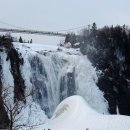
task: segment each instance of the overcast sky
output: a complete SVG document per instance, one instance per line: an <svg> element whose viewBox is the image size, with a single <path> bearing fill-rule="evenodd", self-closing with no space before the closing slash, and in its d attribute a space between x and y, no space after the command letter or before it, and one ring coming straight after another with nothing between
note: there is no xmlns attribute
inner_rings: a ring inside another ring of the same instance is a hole
<svg viewBox="0 0 130 130"><path fill-rule="evenodd" d="M64 30L85 26L94 22L96 22L99 28L100 27L106 25L118 24L123 25L123 24L130 25L130 0L0 0L0 21L2 21L18 26L29 29L36 29L54 31ZM6 25L4 25L0 23L0 27L10 27Z"/></svg>

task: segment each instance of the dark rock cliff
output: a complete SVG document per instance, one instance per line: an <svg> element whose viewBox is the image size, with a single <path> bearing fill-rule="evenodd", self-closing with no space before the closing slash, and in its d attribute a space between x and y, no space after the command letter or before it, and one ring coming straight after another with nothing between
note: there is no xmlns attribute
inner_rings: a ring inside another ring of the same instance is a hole
<svg viewBox="0 0 130 130"><path fill-rule="evenodd" d="M24 81L21 75L20 69L20 65L24 64L23 63L23 60L18 53L13 46L11 37L7 37L3 36L4 37L0 37L0 54L3 51L5 51L7 55L7 56L6 60L8 61L9 59L10 63L10 68L11 68L10 70L12 74L14 81L14 103L16 100L20 100L25 102L26 101L25 99L24 92L25 88ZM0 99L1 99L0 102L0 129L5 128L9 127L8 126L8 123L9 121L7 113L4 107L2 94L2 66L0 62ZM1 56L3 55L0 55L0 60L1 62Z"/></svg>
<svg viewBox="0 0 130 130"><path fill-rule="evenodd" d="M1 56L0 59L0 129L8 128L9 121L8 116L4 107L2 95L2 80L1 82L2 76L2 69L1 60Z"/></svg>

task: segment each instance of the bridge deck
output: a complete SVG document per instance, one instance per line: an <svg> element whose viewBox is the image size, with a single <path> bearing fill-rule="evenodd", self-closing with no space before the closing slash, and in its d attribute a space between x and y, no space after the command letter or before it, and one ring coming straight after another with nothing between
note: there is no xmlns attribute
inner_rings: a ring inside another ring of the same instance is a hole
<svg viewBox="0 0 130 130"><path fill-rule="evenodd" d="M20 29L10 29L4 28L0 28L0 32L6 32L15 33L19 33L32 34L42 35L55 36L65 37L67 34L63 33L54 32L44 31L30 30L26 30L22 29L24 30Z"/></svg>

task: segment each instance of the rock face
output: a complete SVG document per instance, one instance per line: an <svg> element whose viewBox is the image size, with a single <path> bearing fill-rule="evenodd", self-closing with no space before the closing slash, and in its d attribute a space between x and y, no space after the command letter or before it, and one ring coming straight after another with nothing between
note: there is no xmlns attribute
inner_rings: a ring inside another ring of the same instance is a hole
<svg viewBox="0 0 130 130"><path fill-rule="evenodd" d="M60 85L60 101L61 101L68 97L76 94L76 90L75 79L75 72L73 69L73 72L70 72L66 74L66 75L61 78Z"/></svg>
<svg viewBox="0 0 130 130"><path fill-rule="evenodd" d="M12 75L14 80L14 100L22 100L20 101L26 100L24 96L24 92L25 88L24 81L21 75L20 69L20 65L24 64L23 63L23 58L20 58L20 56L17 51L13 48L13 46L9 48L4 48L9 50L7 53L7 60L10 60L11 70Z"/></svg>
<svg viewBox="0 0 130 130"><path fill-rule="evenodd" d="M8 125L9 121L8 116L6 112L3 104L2 93L2 80L1 82L2 78L1 79L2 75L2 69L1 60L1 56L0 59L0 129L8 128Z"/></svg>
<svg viewBox="0 0 130 130"><path fill-rule="evenodd" d="M23 63L23 58L20 58L20 54L18 54L18 53L15 48L14 48L12 43L11 38L6 38L4 36L1 40L1 48L2 46L5 51L7 55L6 61L10 60L8 61L10 61L10 65L11 69L10 67L11 70L10 70L12 74L14 81L14 101L17 100L23 100L24 98L24 90L25 88L24 81L21 75L20 69L20 65L24 64Z"/></svg>
<svg viewBox="0 0 130 130"><path fill-rule="evenodd" d="M7 57L6 56L6 61L8 61L9 59L10 65L10 71L13 77L14 81L14 86L5 86L8 87L14 87L14 103L16 100L20 100L25 102L27 100L24 97L24 90L25 88L24 81L21 75L20 69L20 65L23 64L23 59L20 59L20 57L18 53L13 46L11 38L9 36L8 38L3 36L3 37L0 38L0 46L1 50L0 59L0 115L1 113L0 118L0 122L2 122L2 124L0 124L0 128L7 128L8 126L9 119L4 107L3 102L2 95L3 87L2 82L6 82L7 81L2 81L3 79L3 66L2 55L3 57L2 52L4 52L5 53Z"/></svg>

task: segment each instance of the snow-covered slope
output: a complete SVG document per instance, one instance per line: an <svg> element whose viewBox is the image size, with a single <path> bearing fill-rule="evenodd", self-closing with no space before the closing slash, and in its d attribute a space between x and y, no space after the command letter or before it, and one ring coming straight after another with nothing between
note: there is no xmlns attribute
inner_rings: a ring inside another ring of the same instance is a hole
<svg viewBox="0 0 130 130"><path fill-rule="evenodd" d="M97 113L96 111L92 109L86 101L80 96L71 96L63 101L56 109L56 110L54 113L52 118L44 125L38 128L38 130L42 129L61 130L130 130L130 117L126 116L116 115L105 115Z"/></svg>

